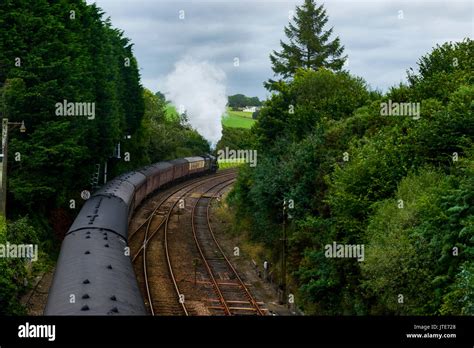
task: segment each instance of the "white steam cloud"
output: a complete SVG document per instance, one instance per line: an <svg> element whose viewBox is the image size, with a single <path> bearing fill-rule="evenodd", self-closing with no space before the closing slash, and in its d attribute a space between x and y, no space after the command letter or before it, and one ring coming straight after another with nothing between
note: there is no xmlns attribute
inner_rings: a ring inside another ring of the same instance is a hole
<svg viewBox="0 0 474 348"><path fill-rule="evenodd" d="M185 57L175 64L175 69L166 77L165 84L166 96L175 106L179 113L186 111L190 124L214 146L221 137L222 133L221 117L226 111L227 98L225 84L226 76L224 71L214 66L207 62L197 62L189 57Z"/></svg>

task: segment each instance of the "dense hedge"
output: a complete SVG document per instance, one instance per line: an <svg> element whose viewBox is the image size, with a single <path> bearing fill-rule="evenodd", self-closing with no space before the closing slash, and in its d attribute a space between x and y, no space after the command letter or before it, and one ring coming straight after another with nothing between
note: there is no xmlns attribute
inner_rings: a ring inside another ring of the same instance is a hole
<svg viewBox="0 0 474 348"><path fill-rule="evenodd" d="M395 87L383 95L369 91L362 81L345 73L337 73L326 70L299 70L291 81L279 83L278 91L265 105L253 130L253 147L259 151L257 168L242 168L236 187L230 196L230 201L237 209L237 216L255 241L264 242L273 253L273 263L279 265L281 245L283 199L294 199L295 206L289 228L288 259L290 276L298 304L309 314L474 314L473 245L474 181L473 142L474 132L473 41L467 39L462 42L443 44L419 60L419 72L409 74L409 84ZM365 246L365 260L360 262L355 259L325 257L325 245L335 242L345 244L361 244ZM381 103L396 102L420 103L420 116L382 116Z"/></svg>

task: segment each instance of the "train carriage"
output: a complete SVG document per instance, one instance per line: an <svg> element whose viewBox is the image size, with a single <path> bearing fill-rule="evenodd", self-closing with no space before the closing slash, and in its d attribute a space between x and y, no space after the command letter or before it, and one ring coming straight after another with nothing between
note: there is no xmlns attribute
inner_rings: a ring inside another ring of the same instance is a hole
<svg viewBox="0 0 474 348"><path fill-rule="evenodd" d="M168 162L160 162L153 165L153 166L158 169L159 173L159 184L155 187L155 191L156 189L165 185L173 180L174 167L172 163Z"/></svg>
<svg viewBox="0 0 474 348"><path fill-rule="evenodd" d="M99 196L94 196L87 200L67 233L68 234L81 229L89 229L93 228L101 231L103 230L107 230L119 235L127 240L128 228L129 207L122 199L115 196L107 196L101 195Z"/></svg>
<svg viewBox="0 0 474 348"><path fill-rule="evenodd" d="M191 175L205 171L205 159L202 157L185 157L187 158L183 158L188 161L189 175Z"/></svg>
<svg viewBox="0 0 474 348"><path fill-rule="evenodd" d="M187 176L189 171L189 162L184 159L177 159L175 160L169 161L173 166L174 167L173 180L177 180L183 178Z"/></svg>
<svg viewBox="0 0 474 348"><path fill-rule="evenodd" d="M182 178L214 171L216 167L215 158L211 156L204 157L192 157L157 163L132 172L126 173L112 180L97 191L87 200L65 236L45 309L44 315L145 315L146 309L135 276L129 255L125 253L130 219L136 207L151 193L166 184ZM69 302L71 294L76 295L76 303Z"/></svg>
<svg viewBox="0 0 474 348"><path fill-rule="evenodd" d="M164 184L160 181L162 180L168 182L166 179L168 176L167 171L172 171L173 165L167 162L160 162L155 165L151 165L141 169L140 172L147 177L146 186L146 197Z"/></svg>
<svg viewBox="0 0 474 348"><path fill-rule="evenodd" d="M128 172L117 177L117 179L127 181L135 187L135 197L133 206L131 208L132 212L140 205L146 196L146 176L138 171L131 171L133 172Z"/></svg>
<svg viewBox="0 0 474 348"><path fill-rule="evenodd" d="M128 213L129 217L132 213L135 206L135 186L128 182L117 178L110 181L101 188L94 193L93 196L100 196L115 197L119 198L126 204L129 209Z"/></svg>
<svg viewBox="0 0 474 348"><path fill-rule="evenodd" d="M130 259L124 252L126 245L126 239L107 230L98 231L97 229L92 228L74 231L67 235L63 241L53 281L50 288L47 305L44 314L49 315L145 315L146 311L141 293L138 286Z"/></svg>

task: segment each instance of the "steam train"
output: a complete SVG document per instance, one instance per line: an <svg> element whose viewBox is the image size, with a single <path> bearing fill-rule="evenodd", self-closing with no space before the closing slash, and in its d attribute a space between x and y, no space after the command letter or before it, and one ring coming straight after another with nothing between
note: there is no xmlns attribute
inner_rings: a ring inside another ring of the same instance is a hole
<svg viewBox="0 0 474 348"><path fill-rule="evenodd" d="M135 209L151 194L166 185L194 176L217 172L217 162L215 156L207 155L200 157L188 157L165 162L160 162L116 177L94 193L85 203L63 240L52 284L49 292L47 304L44 311L44 315L147 315L142 296L139 290L132 264L127 243L128 225Z"/></svg>

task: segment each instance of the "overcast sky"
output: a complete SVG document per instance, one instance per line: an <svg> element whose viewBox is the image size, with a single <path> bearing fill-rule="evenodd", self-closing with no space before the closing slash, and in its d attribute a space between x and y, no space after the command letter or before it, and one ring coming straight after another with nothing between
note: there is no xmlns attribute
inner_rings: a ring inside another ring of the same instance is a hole
<svg viewBox="0 0 474 348"><path fill-rule="evenodd" d="M166 92L163 87L167 76L173 71L175 63L185 56L190 56L196 61L206 61L225 71L227 95L241 93L262 98L267 95L262 82L273 76L268 53L280 49L279 41L286 38L282 30L288 23L290 11L294 11L296 5L301 5L304 0L196 0L180 1L158 0L87 0L88 4L94 2L105 11L105 17L110 16L114 27L121 28L134 44L134 51L139 63L143 85L155 92L159 90ZM329 18L328 27L333 26L335 35L339 36L349 57L348 68L351 73L363 77L373 89L385 90L389 87L405 80L406 70L415 65L420 56L430 51L433 46L449 41L457 41L467 37L473 37L473 0L365 0L325 0L316 2L325 5ZM239 58L239 66L234 66L235 58Z"/></svg>

